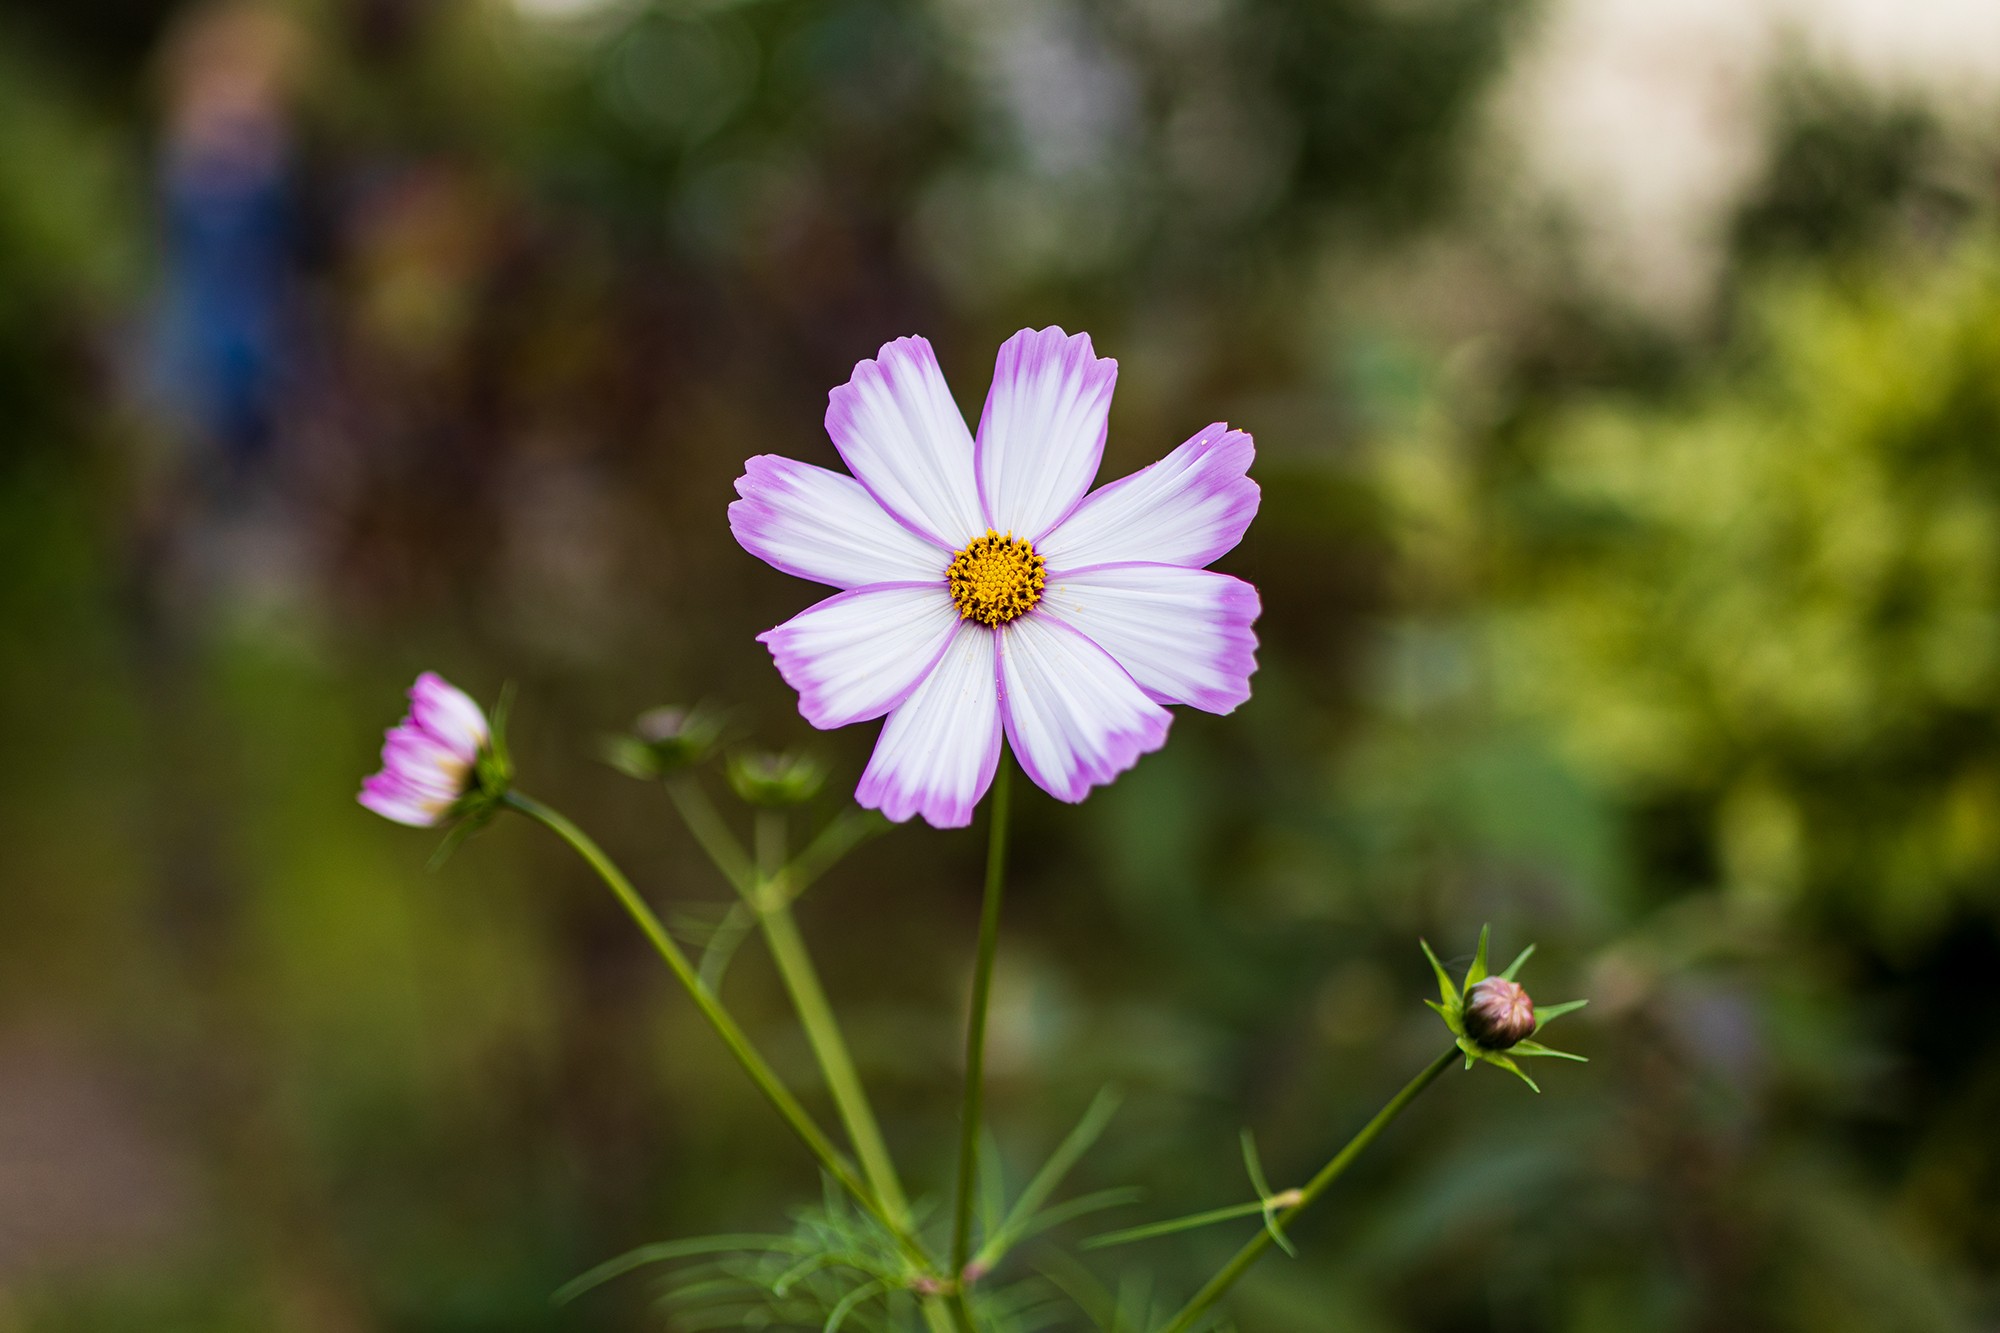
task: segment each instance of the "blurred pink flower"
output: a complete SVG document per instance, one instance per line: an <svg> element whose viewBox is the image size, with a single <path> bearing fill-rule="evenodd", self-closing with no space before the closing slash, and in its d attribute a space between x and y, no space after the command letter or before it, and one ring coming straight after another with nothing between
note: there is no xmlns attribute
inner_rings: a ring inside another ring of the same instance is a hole
<svg viewBox="0 0 2000 1333"><path fill-rule="evenodd" d="M423 672L409 691L411 706L404 718L386 733L382 771L365 779L357 799L363 806L395 822L418 827L432 827L445 820L475 782L477 761L493 741L486 715L471 698L433 672Z"/></svg>
<svg viewBox="0 0 2000 1333"><path fill-rule="evenodd" d="M1173 703L1225 714L1249 697L1259 599L1250 584L1203 568L1237 544L1257 510L1260 488L1245 475L1255 453L1250 435L1215 423L1155 464L1087 494L1101 460L1117 362L1095 356L1088 334L1023 330L1002 345L976 438L968 431L927 340L907 337L886 345L831 394L825 425L852 476L773 455L750 458L729 517L739 543L780 570L843 590L761 636L811 724L825 729L887 716L855 798L898 822L918 813L939 828L968 824L996 769L1003 734L1029 777L1057 798L1074 802L1164 744Z"/></svg>

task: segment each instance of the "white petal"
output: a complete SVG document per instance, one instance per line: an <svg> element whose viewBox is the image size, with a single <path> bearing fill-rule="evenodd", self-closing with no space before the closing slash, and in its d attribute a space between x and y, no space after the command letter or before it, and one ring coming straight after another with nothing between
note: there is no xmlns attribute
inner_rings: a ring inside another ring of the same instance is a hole
<svg viewBox="0 0 2000 1333"><path fill-rule="evenodd" d="M1095 357L1089 334L1067 336L1059 326L1038 331L1022 330L999 349L994 377L981 419L975 453L979 490L988 526L1037 541L1077 505L1096 475L1103 451L1107 419L1117 372L1116 360Z"/></svg>
<svg viewBox="0 0 2000 1333"><path fill-rule="evenodd" d="M786 573L840 588L854 588L877 583L923 581L940 577L951 559L951 552L921 537L893 519L856 479L836 472L773 454L749 458L735 488L742 498L730 504L728 514L732 532L745 549Z"/></svg>
<svg viewBox="0 0 2000 1333"><path fill-rule="evenodd" d="M1009 742L1024 771L1044 790L1064 801L1080 802L1092 787L1106 783L1164 743L1171 718L1104 649L1055 617L1031 613L1002 627L1000 649L1001 707Z"/></svg>
<svg viewBox="0 0 2000 1333"><path fill-rule="evenodd" d="M1261 491L1246 474L1255 452L1250 435L1217 422L1196 435L1157 463L1094 491L1037 547L1052 571L1112 563L1146 562L1203 567L1236 545L1256 512Z"/></svg>
<svg viewBox="0 0 2000 1333"><path fill-rule="evenodd" d="M1220 572L1158 564L1104 565L1060 574L1049 581L1041 608L1084 634L1110 654L1155 702L1190 705L1215 713L1228 713L1249 697L1257 642L1251 626L1261 609L1257 591L1249 584Z"/></svg>
<svg viewBox="0 0 2000 1333"><path fill-rule="evenodd" d="M825 730L884 715L904 700L936 662L960 620L945 583L875 585L841 593L820 602L758 638L769 646L781 675L800 695L800 712L815 726Z"/></svg>
<svg viewBox="0 0 2000 1333"><path fill-rule="evenodd" d="M995 632L968 622L960 628L942 656L912 694L889 715L856 792L856 802L899 822L919 813L936 828L962 827L970 823L975 809L990 784L999 759L1001 735L995 665Z"/></svg>
<svg viewBox="0 0 2000 1333"><path fill-rule="evenodd" d="M855 478L901 523L954 551L985 530L974 476L972 439L928 342L921 338L903 338L882 346L877 359L859 361L849 382L830 393L825 427Z"/></svg>

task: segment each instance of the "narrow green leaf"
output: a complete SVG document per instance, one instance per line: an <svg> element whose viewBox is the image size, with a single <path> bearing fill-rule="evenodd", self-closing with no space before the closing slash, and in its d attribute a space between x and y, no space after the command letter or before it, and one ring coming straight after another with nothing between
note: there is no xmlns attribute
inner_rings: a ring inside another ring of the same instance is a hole
<svg viewBox="0 0 2000 1333"><path fill-rule="evenodd" d="M1107 1327L1111 1314L1111 1294L1094 1274L1073 1256L1055 1249L1039 1259L1036 1265L1037 1271L1057 1289L1070 1299L1092 1324L1100 1328Z"/></svg>
<svg viewBox="0 0 2000 1333"><path fill-rule="evenodd" d="M1487 1061L1517 1076L1539 1095L1540 1091L1538 1084L1512 1060L1503 1054L1488 1053L1483 1057Z"/></svg>
<svg viewBox="0 0 2000 1333"><path fill-rule="evenodd" d="M1488 974L1487 961L1490 925L1483 925L1474 960L1467 973L1461 988L1461 993L1468 992L1472 986L1485 979Z"/></svg>
<svg viewBox="0 0 2000 1333"><path fill-rule="evenodd" d="M435 873L445 865L460 845L477 830L472 820L466 819L455 824L426 863L426 872Z"/></svg>
<svg viewBox="0 0 2000 1333"><path fill-rule="evenodd" d="M1099 1191L1042 1209L1021 1223L1012 1236L1010 1244L1018 1243L1081 1216L1134 1203L1143 1197L1144 1191L1136 1187L1126 1186Z"/></svg>
<svg viewBox="0 0 2000 1333"><path fill-rule="evenodd" d="M1240 1146L1246 1172L1260 1200L1268 1200L1272 1192L1265 1177L1252 1132L1247 1127L1239 1131Z"/></svg>
<svg viewBox="0 0 2000 1333"><path fill-rule="evenodd" d="M1457 1003L1460 998L1460 993L1426 941L1420 938L1420 947L1433 969L1439 983L1442 1000L1448 1005Z"/></svg>
<svg viewBox="0 0 2000 1333"><path fill-rule="evenodd" d="M1515 1044L1510 1050L1511 1054L1532 1057L1559 1058L1584 1063L1588 1062L1587 1057L1550 1048L1531 1040L1524 1040Z"/></svg>
<svg viewBox="0 0 2000 1333"><path fill-rule="evenodd" d="M1267 1203L1264 1209L1264 1228L1273 1240L1289 1257L1298 1258L1297 1248L1289 1239L1278 1224L1275 1210Z"/></svg>
<svg viewBox="0 0 2000 1333"><path fill-rule="evenodd" d="M1589 1002L1586 998L1542 1007L1538 1006L1536 1011L1537 1019L1537 1030L1549 1022L1566 1014L1585 1007Z"/></svg>
<svg viewBox="0 0 2000 1333"><path fill-rule="evenodd" d="M1022 1233L1028 1221L1055 1191L1076 1163L1096 1141L1117 1111L1123 1096L1116 1088L1107 1086L1099 1092L1078 1123L1058 1146L1025 1188L995 1233L989 1238L976 1257L988 1267L994 1266Z"/></svg>
<svg viewBox="0 0 2000 1333"><path fill-rule="evenodd" d="M845 1296L832 1308L823 1327L823 1333L836 1333L848 1316L858 1305L887 1289L888 1283L878 1280L856 1288Z"/></svg>
<svg viewBox="0 0 2000 1333"><path fill-rule="evenodd" d="M1503 978L1511 981L1516 979L1516 975L1520 969L1536 951L1536 945L1531 944L1525 948L1501 974Z"/></svg>
<svg viewBox="0 0 2000 1333"><path fill-rule="evenodd" d="M783 1235L736 1234L694 1238L639 1247L593 1268L557 1289L551 1299L556 1304L565 1304L591 1289L626 1273L651 1264L704 1254L755 1251L800 1253L805 1247L797 1238Z"/></svg>

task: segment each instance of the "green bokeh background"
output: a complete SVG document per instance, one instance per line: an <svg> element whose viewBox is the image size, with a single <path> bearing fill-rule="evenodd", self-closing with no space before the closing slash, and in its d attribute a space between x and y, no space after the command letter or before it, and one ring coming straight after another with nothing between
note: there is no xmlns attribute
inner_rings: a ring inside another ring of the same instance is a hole
<svg viewBox="0 0 2000 1333"><path fill-rule="evenodd" d="M159 204L175 41L205 17L169 0L0 5L0 1046L0 1330L446 1331L674 1328L640 1277L554 1308L556 1286L645 1240L779 1224L817 1178L588 873L536 829L503 822L427 875L432 839L369 817L351 799L411 676L434 667L487 699L512 680L522 786L581 819L692 938L727 897L658 793L596 762L597 739L653 704L715 699L763 743L819 746L836 779L801 825L830 816L864 762L872 728L812 735L753 637L814 595L739 551L722 518L744 456L774 451L828 463L823 394L886 338L922 331L973 408L998 341L1025 324L1087 329L1122 368L1105 469L1121 475L1222 417L1256 433L1263 513L1225 567L1263 591L1256 697L1231 718L1182 713L1169 746L1080 808L1023 796L992 1033L993 1127L1011 1173L1030 1171L1106 1082L1128 1100L1077 1186L1142 1185L1130 1222L1241 1200L1240 1127L1282 1184L1301 1178L1439 1046L1417 935L1461 956L1488 920L1503 954L1536 939L1535 990L1594 1000L1563 1035L1593 1063L1549 1069L1542 1098L1490 1071L1444 1081L1238 1294L1247 1330L1982 1330L2000 1321L2000 1043L1991 1020L2000 954L2000 153L1957 121L1787 67L1757 112L1770 160L1735 210L1715 309L1693 322L1650 319L1576 276L1557 226L1532 261L1492 201L1479 110L1536 14L1508 0L1003 3L812 0L622 4L538 19L491 0L317 0L278 5L293 44L284 104L295 142L291 369L269 456L240 476L147 386L150 317L169 266ZM909 827L864 847L811 892L801 915L911 1181L935 1199L949 1175L957 1034L976 924L980 837ZM1090 1257L1105 1282L1180 1297L1243 1236L1237 1226ZM727 994L774 1060L825 1107L767 961L746 947Z"/></svg>

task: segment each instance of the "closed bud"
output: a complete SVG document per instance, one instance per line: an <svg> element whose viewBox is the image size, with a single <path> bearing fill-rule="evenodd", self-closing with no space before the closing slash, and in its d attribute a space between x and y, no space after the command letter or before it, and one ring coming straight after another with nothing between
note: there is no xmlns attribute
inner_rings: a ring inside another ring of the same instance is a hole
<svg viewBox="0 0 2000 1333"><path fill-rule="evenodd" d="M607 761L630 776L645 779L661 778L704 761L712 752L721 736L722 720L703 708L659 707L640 715L629 735L612 738L604 748Z"/></svg>
<svg viewBox="0 0 2000 1333"><path fill-rule="evenodd" d="M1522 986L1504 977L1492 976L1477 983L1465 993L1462 1020L1466 1035L1481 1046L1491 1050L1504 1050L1529 1037L1535 1030L1537 1023L1532 999Z"/></svg>
<svg viewBox="0 0 2000 1333"><path fill-rule="evenodd" d="M827 772L825 765L811 756L785 753L739 752L729 756L728 775L731 786L742 799L752 805L778 807L800 804L817 794L824 782Z"/></svg>

